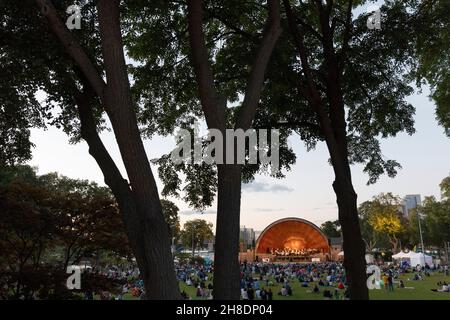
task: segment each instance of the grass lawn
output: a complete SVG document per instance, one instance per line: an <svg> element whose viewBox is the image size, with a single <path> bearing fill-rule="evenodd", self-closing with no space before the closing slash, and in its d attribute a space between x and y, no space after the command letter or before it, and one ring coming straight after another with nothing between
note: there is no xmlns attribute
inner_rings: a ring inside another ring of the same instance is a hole
<svg viewBox="0 0 450 320"><path fill-rule="evenodd" d="M395 288L394 292L388 292L384 289L378 290L370 290L370 298L374 300L450 300L450 293L432 292L431 289L437 289L437 282L442 281L450 282L450 276L446 277L441 273L435 273L423 280L416 281L408 280L408 277L412 277L414 275L410 273L402 276L398 279L402 279L406 287L412 287L415 289L401 289ZM323 287L320 288L321 292L318 294L307 292L312 290L315 284L311 283L309 288L302 288L298 280L291 280L290 283L293 291L293 295L289 297L282 297L277 295L281 287L280 285L275 285L270 287L274 293L273 298L275 300L324 300L323 295L323 290L327 289ZM183 283L180 283L180 289L185 291L193 300L200 299L195 296L196 289L191 286L187 286ZM334 292L334 288L329 287L332 293Z"/></svg>

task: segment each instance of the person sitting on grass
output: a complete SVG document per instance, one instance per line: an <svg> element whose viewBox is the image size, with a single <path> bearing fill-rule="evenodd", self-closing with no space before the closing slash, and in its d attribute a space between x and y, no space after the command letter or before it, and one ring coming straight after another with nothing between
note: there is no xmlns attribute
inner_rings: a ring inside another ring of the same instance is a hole
<svg viewBox="0 0 450 320"><path fill-rule="evenodd" d="M418 280L422 280L422 277L417 273L415 273L413 280L418 281Z"/></svg>
<svg viewBox="0 0 450 320"><path fill-rule="evenodd" d="M441 289L431 289L431 291L436 292L449 292L449 287L446 282L443 282L442 285ZM438 287L439 287L441 283L439 282L437 283Z"/></svg>
<svg viewBox="0 0 450 320"><path fill-rule="evenodd" d="M181 296L183 300L189 300L189 296L188 295L185 291L184 289L181 293Z"/></svg>
<svg viewBox="0 0 450 320"><path fill-rule="evenodd" d="M291 286L287 283L286 282L285 289L286 287L287 296L292 296L293 293L292 290Z"/></svg>
<svg viewBox="0 0 450 320"><path fill-rule="evenodd" d="M323 295L325 300L331 300L333 297L330 290L324 290Z"/></svg>
<svg viewBox="0 0 450 320"><path fill-rule="evenodd" d="M261 300L265 301L266 299L267 301L267 294L265 288L262 288L260 291L260 296Z"/></svg>
<svg viewBox="0 0 450 320"><path fill-rule="evenodd" d="M316 283L313 290L313 293L319 293L320 291L319 287L318 287Z"/></svg>
<svg viewBox="0 0 450 320"><path fill-rule="evenodd" d="M247 290L244 288L241 289L241 294L242 300L248 300L248 297Z"/></svg>
<svg viewBox="0 0 450 320"><path fill-rule="evenodd" d="M334 299L336 300L340 300L340 293L338 289L335 289L334 292Z"/></svg>

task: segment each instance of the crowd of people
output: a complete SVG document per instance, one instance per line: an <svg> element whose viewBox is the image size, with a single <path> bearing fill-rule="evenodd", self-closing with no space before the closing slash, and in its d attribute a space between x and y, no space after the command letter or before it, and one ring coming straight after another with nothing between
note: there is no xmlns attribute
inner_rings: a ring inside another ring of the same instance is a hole
<svg viewBox="0 0 450 320"><path fill-rule="evenodd" d="M241 296L242 300L273 300L274 296L288 297L294 295L294 288L299 286L306 289L306 293L322 295L324 299L332 299L343 300L349 298L347 284L347 279L342 262L304 263L278 263L244 262L240 264L241 271L240 278ZM186 264L175 263L175 270L178 281L184 284L181 288L181 296L185 299L212 299L214 291L212 277L214 269L213 264ZM405 286L403 279L410 281L419 281L431 276L432 272L439 272L448 277L448 266L438 266L412 267L402 264L378 264L381 273L378 282L380 288L388 292L392 292L397 289L415 289ZM97 292L101 300L121 300L127 294L139 299L145 299L145 292L143 281L139 279L139 271L135 268L124 269L110 266L102 271L97 270L93 271L112 279L121 280L123 284L120 293L114 295L106 291ZM436 289L430 290L439 292L450 292L450 286L446 281L439 281ZM93 292L85 292L84 299L93 299ZM407 273L408 277L400 277Z"/></svg>
<svg viewBox="0 0 450 320"><path fill-rule="evenodd" d="M302 264L298 263L292 264L268 263L248 263L244 262L241 266L241 291L242 299L259 299L264 300L268 297L267 293L270 292L270 300L272 297L272 291L271 287L278 287L276 294L280 296L292 296L294 293L292 287L293 282L298 282L301 287L308 288L308 292L315 294L323 293L324 298L328 298L343 299L348 298L345 273L341 263L310 263ZM333 289L333 294L330 293Z"/></svg>
<svg viewBox="0 0 450 320"><path fill-rule="evenodd" d="M186 286L196 288L196 293L195 294L197 298L209 299L213 299L213 286L211 281L207 284L208 280L212 280L210 278L213 272L213 266L210 264L183 264L175 263L175 270L178 281L184 282ZM181 293L183 299L187 300L191 298L184 289Z"/></svg>
<svg viewBox="0 0 450 320"><path fill-rule="evenodd" d="M122 300L126 294L131 294L134 298L143 299L145 298L145 292L143 280L139 276L139 270L137 267L108 265L102 268L97 267L95 268L87 268L83 271L95 275L99 275L114 281L122 286L115 289L113 293L111 290L103 289L93 290L89 287L83 292L83 299L88 300L94 300L96 294L100 300Z"/></svg>
<svg viewBox="0 0 450 320"><path fill-rule="evenodd" d="M320 250L312 248L295 249L289 248L276 249L270 248L269 253L276 256L294 256L307 257L320 253Z"/></svg>

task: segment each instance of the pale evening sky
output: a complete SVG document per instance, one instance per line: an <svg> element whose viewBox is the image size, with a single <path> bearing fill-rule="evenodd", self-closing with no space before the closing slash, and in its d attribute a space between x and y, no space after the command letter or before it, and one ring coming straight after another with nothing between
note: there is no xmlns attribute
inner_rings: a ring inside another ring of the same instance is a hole
<svg viewBox="0 0 450 320"><path fill-rule="evenodd" d="M328 152L324 143L320 143L316 149L308 153L298 136L292 136L289 141L297 155L297 162L283 181L264 176L257 176L254 183L243 186L241 214L241 224L261 231L274 220L291 216L307 219L318 225L327 220L337 219L337 208L334 193L331 186L333 179L333 170L328 164ZM368 178L362 171L362 166L352 166L353 179L359 203L367 200L381 192L391 192L402 197L407 194L415 194L440 196L438 185L443 178L450 174L450 142L436 122L434 113L435 109L434 103L428 99L428 92L409 97L409 102L416 107L416 126L417 133L412 136L402 134L382 142L383 154L400 162L403 168L394 179L383 176L376 185L366 186ZM32 142L36 145L30 165L37 166L40 174L56 171L69 177L92 180L104 185L102 173L93 159L88 153L87 145L84 141L76 145L69 145L67 136L61 131L52 127L47 130L32 130ZM157 137L144 142L149 158L156 158L172 150L175 145L173 137ZM189 219L201 218L215 223L215 205L203 214L195 214L181 200L171 199L180 207L182 224ZM113 134L105 131L101 136L105 144L123 172L125 172ZM156 168L152 166L153 174L157 175ZM159 190L162 185L157 177Z"/></svg>

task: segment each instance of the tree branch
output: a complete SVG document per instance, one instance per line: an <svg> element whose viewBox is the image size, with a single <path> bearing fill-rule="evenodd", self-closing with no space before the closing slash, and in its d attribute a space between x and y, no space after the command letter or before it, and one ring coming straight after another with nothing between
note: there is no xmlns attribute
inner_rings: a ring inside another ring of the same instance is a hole
<svg viewBox="0 0 450 320"><path fill-rule="evenodd" d="M299 91L304 93L304 95L311 104L315 111L321 126L330 154L333 164L342 167L340 155L341 152L338 147L337 141L329 114L327 112L324 108L322 99L314 81L309 64L304 41L304 30L300 31L295 21L295 18L290 5L289 0L283 0L284 7L285 7L289 25L293 40L297 48L300 58L307 85L306 89L300 81L298 87ZM328 11L323 8L322 0L315 0L321 17L321 25L323 22L323 16ZM323 33L323 42L325 48L326 37L330 35L324 32Z"/></svg>
<svg viewBox="0 0 450 320"><path fill-rule="evenodd" d="M105 178L105 182L111 189L120 204L120 197L126 195L131 198L131 191L126 180L122 176L118 168L103 143L99 135L98 135L96 123L93 115L91 105L95 96L95 95L90 86L85 83L83 92L77 91L75 95L81 126L81 136L87 143L89 147L89 152L96 161L100 168Z"/></svg>
<svg viewBox="0 0 450 320"><path fill-rule="evenodd" d="M237 26L232 23L224 17L220 15L213 11L208 11L207 14L212 18L217 20L223 24L226 27L231 30L236 34L240 35L252 42L256 41L255 37L251 34L241 29Z"/></svg>
<svg viewBox="0 0 450 320"><path fill-rule="evenodd" d="M243 103L237 119L236 128L240 128L246 130L250 127L255 115L260 98L265 76L265 72L276 43L281 34L282 30L280 24L280 15L279 0L268 0L269 10L269 14L266 25L266 30L251 71L247 86Z"/></svg>
<svg viewBox="0 0 450 320"><path fill-rule="evenodd" d="M316 86L314 80L309 64L308 57L305 46L304 41L304 31L299 29L295 21L295 17L293 13L290 5L289 0L283 0L283 1L290 30L294 43L297 48L299 55L302 67L306 80L308 87L307 93L306 97L314 104L321 104L321 99ZM303 91L304 89L302 87L298 87Z"/></svg>
<svg viewBox="0 0 450 320"><path fill-rule="evenodd" d="M48 20L51 30L59 39L63 47L70 56L78 65L99 97L103 97L105 87L105 83L97 69L81 46L72 35L61 21L55 8L53 5L51 0L35 0L42 13Z"/></svg>
<svg viewBox="0 0 450 320"><path fill-rule="evenodd" d="M96 161L102 172L106 183L109 187L114 195L121 211L126 228L127 228L130 242L136 244L137 240L135 233L129 230L136 230L130 225L130 221L134 221L127 216L136 214L136 205L132 191L129 186L128 181L124 179L118 168L103 143L97 131L96 123L93 114L91 105L95 96L95 93L88 83L82 79L84 89L82 93L73 85L75 99L79 114L81 126L81 136L87 143L89 147L89 152Z"/></svg>
<svg viewBox="0 0 450 320"><path fill-rule="evenodd" d="M205 45L205 41L202 26L202 0L188 0L188 12L189 36L191 52L191 58L198 85L200 99L205 116L208 128L213 128L224 129L225 125L224 121L226 104L226 100L220 96L214 84L214 78L209 61L208 51Z"/></svg>
<svg viewBox="0 0 450 320"><path fill-rule="evenodd" d="M342 75L343 68L345 63L348 48L351 35L352 27L352 13L353 1L349 0L348 6L347 8L345 26L344 34L343 43L340 55L339 68L338 66L339 72Z"/></svg>

